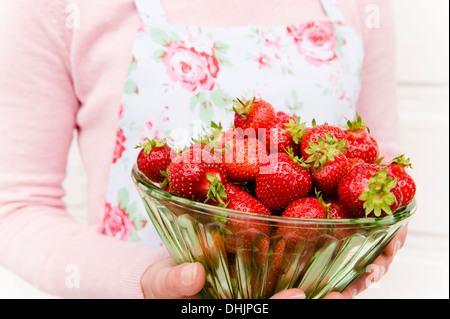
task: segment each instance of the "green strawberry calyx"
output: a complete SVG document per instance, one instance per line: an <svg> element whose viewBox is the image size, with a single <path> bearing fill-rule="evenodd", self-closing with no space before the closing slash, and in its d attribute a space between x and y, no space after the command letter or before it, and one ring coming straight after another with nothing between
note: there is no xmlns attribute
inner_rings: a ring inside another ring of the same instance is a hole
<svg viewBox="0 0 450 319"><path fill-rule="evenodd" d="M206 177L210 183L210 185L205 202L206 204L210 201L217 201L219 207L226 208L228 205L228 203L224 201L228 200L227 199L227 195L225 189L225 188L219 179L219 175L215 176L211 174L207 173Z"/></svg>
<svg viewBox="0 0 450 319"><path fill-rule="evenodd" d="M330 217L330 211L329 209L331 205L331 203L327 203L324 201L322 193L316 189L315 190L315 196L324 207L326 211L327 215L327 219L331 218Z"/></svg>
<svg viewBox="0 0 450 319"><path fill-rule="evenodd" d="M150 154L150 153L153 149L162 147L166 145L166 138L162 139L160 139L156 138L151 140L148 138L146 138L146 141L137 145L135 148L135 149L139 149L143 148L145 153L148 155Z"/></svg>
<svg viewBox="0 0 450 319"><path fill-rule="evenodd" d="M255 98L254 96L252 100L248 100L244 98L233 100L234 107L233 105L232 111L233 111L238 114L245 119L247 119L247 117L251 110L255 101L257 101L256 97Z"/></svg>
<svg viewBox="0 0 450 319"><path fill-rule="evenodd" d="M293 119L289 119L289 122L284 124L285 128L286 126L286 132L287 130L290 134L293 140L296 144L300 144L304 134L307 132L306 125L306 123L301 123L301 120L299 116L295 121Z"/></svg>
<svg viewBox="0 0 450 319"><path fill-rule="evenodd" d="M406 158L404 154L395 158L390 161L390 164L395 164L401 166L405 168L412 168L412 164L410 160L410 158Z"/></svg>
<svg viewBox="0 0 450 319"><path fill-rule="evenodd" d="M345 124L344 128L352 132L354 132L366 129L369 134L370 132L370 130L367 125L365 121L359 114L360 113L356 113L356 120L353 121L349 120L348 120L346 126Z"/></svg>
<svg viewBox="0 0 450 319"><path fill-rule="evenodd" d="M208 127L202 127L203 132L199 134L197 138L192 138L192 142L195 144L199 144L205 146L209 146L211 150L216 150L218 145L218 140L220 137L222 133L223 127L221 123L216 123L212 120L210 124Z"/></svg>
<svg viewBox="0 0 450 319"><path fill-rule="evenodd" d="M301 167L309 171L311 166L310 164L306 163L306 162L303 157L300 157L296 156L292 147L287 147L289 148L285 149L285 152L294 163L300 167Z"/></svg>
<svg viewBox="0 0 450 319"><path fill-rule="evenodd" d="M345 153L347 140L340 140L329 134L325 132L325 139L319 136L317 143L311 142L313 141L308 141L309 148L304 151L310 155L305 161L315 167L323 167L326 163L330 161L334 161L336 156L341 153Z"/></svg>
<svg viewBox="0 0 450 319"><path fill-rule="evenodd" d="M164 177L165 177L163 182L160 183L160 187L163 188L169 185L169 181L168 176L169 167L167 167L166 171L162 170L161 169L160 174Z"/></svg>
<svg viewBox="0 0 450 319"><path fill-rule="evenodd" d="M373 212L376 217L382 216L382 212L384 212L388 215L394 215L390 207L390 206L398 201L395 196L391 191L397 184L397 179L393 179L387 175L387 170L388 169L384 168L372 176L369 180L368 186L368 190L360 195L358 199L365 202L363 206L365 210L366 216L368 216Z"/></svg>

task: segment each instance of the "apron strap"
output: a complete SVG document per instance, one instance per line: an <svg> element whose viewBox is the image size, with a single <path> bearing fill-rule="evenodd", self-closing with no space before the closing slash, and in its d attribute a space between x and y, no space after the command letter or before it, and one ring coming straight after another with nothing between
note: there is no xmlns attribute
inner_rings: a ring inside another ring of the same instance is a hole
<svg viewBox="0 0 450 319"><path fill-rule="evenodd" d="M168 24L166 16L165 10L160 0L135 0L135 4L140 15L145 25L147 26L151 24L155 25L166 25Z"/></svg>
<svg viewBox="0 0 450 319"><path fill-rule="evenodd" d="M346 20L344 15L342 11L339 7L339 0L320 0L323 8L330 21L331 22L337 24L345 24Z"/></svg>

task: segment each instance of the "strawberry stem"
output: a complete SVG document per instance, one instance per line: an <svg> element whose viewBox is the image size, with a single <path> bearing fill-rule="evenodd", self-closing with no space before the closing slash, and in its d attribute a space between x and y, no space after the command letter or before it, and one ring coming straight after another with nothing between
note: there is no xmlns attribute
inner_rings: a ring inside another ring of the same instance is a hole
<svg viewBox="0 0 450 319"><path fill-rule="evenodd" d="M319 137L317 143L311 142L313 141L308 141L309 148L304 151L311 156L306 160L306 163L312 163L313 166L318 167L322 167L329 161L333 161L336 159L334 157L339 154L344 152L346 149L346 140L339 140L333 136L327 133L325 133L326 138Z"/></svg>
<svg viewBox="0 0 450 319"><path fill-rule="evenodd" d="M300 167L301 167L308 170L308 172L311 166L307 163L306 162L303 157L299 157L294 154L294 149L293 151L292 147L287 147L289 148L285 149L285 153L289 156L292 161Z"/></svg>
<svg viewBox="0 0 450 319"><path fill-rule="evenodd" d="M247 119L247 117L251 110L253 105L256 100L256 97L253 97L253 100L247 100L244 98L233 100L234 107L233 105L232 111L233 111L241 116L245 119Z"/></svg>
<svg viewBox="0 0 450 319"><path fill-rule="evenodd" d="M331 218L330 217L330 211L329 209L331 205L331 203L329 203L327 204L324 200L321 192L317 190L317 187L315 190L315 195L316 197L319 201L324 207L326 211L327 215L327 219Z"/></svg>
<svg viewBox="0 0 450 319"><path fill-rule="evenodd" d="M148 138L146 138L146 142L139 144L134 148L137 149L144 148L144 152L148 155L149 155L151 151L155 148L164 147L162 146L166 145L166 138L162 139L163 140L156 138L152 140L151 140Z"/></svg>
<svg viewBox="0 0 450 319"><path fill-rule="evenodd" d="M368 128L366 123L364 119L358 114L360 113L356 113L357 118L355 119L357 120L353 121L348 120L346 125L345 128L352 132L367 129L367 132L370 133L370 129Z"/></svg>
<svg viewBox="0 0 450 319"><path fill-rule="evenodd" d="M412 164L410 160L410 158L406 158L405 155L401 155L395 158L391 161L389 162L392 164L396 164L401 166L405 168L412 168Z"/></svg>
<svg viewBox="0 0 450 319"><path fill-rule="evenodd" d="M225 208L229 205L223 200L227 200L227 195L225 189L225 188L219 179L219 176L215 176L211 174L207 173L206 176L209 182L211 183L207 194L207 197L204 203L206 203L210 201L216 201L220 204L216 205L223 208Z"/></svg>
<svg viewBox="0 0 450 319"><path fill-rule="evenodd" d="M383 212L389 215L394 215L390 207L393 204L397 202L395 195L390 192L397 184L397 179L393 179L387 175L387 169L383 168L382 170L372 176L369 180L368 187L368 191L367 191L360 195L358 199L364 201L364 207L367 217L373 212L376 217L380 217Z"/></svg>
<svg viewBox="0 0 450 319"><path fill-rule="evenodd" d="M308 131L304 128L306 127L306 123L301 123L300 121L300 117L298 117L295 122L293 119L289 119L289 122L283 125L287 128L286 129L290 134L295 143L298 144L300 143L303 137L303 135Z"/></svg>

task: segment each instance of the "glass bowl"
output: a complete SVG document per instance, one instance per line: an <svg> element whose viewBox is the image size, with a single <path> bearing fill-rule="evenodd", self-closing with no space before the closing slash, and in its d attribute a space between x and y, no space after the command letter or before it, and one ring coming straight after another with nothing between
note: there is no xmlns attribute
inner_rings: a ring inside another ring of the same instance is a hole
<svg viewBox="0 0 450 319"><path fill-rule="evenodd" d="M309 299L318 299L333 291L341 292L354 280L360 276L366 269L383 251L399 230L405 225L416 209L415 201L392 216L380 218L342 219L338 220L322 219L298 219L245 213L204 204L175 196L154 185L134 166L132 172L132 177L149 217L170 254L177 263L200 262L206 270L206 283L201 293L204 298L213 299L268 299L276 293L289 288L301 288ZM234 234L226 223L231 220L245 221L246 229ZM269 235L253 229L250 225L263 225L271 230ZM283 231L276 232L281 227Z"/></svg>

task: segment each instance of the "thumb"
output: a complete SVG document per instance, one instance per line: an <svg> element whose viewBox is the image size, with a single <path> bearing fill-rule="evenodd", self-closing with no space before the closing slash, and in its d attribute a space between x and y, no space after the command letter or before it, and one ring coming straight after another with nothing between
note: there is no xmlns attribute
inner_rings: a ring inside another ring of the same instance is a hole
<svg viewBox="0 0 450 319"><path fill-rule="evenodd" d="M169 258L156 263L149 268L143 276L141 280L141 283L144 294L147 299L182 299L191 297L198 298L197 294L201 291L205 283L205 271L203 267L200 263L187 263L179 265L176 265L174 261Z"/></svg>

